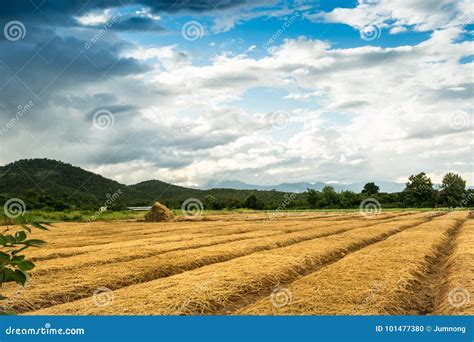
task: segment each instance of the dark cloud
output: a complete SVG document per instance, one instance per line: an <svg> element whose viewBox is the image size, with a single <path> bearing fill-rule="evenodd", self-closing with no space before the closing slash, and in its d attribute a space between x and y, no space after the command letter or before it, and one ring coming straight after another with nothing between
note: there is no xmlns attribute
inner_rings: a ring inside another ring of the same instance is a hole
<svg viewBox="0 0 474 342"><path fill-rule="evenodd" d="M135 31L166 31L162 26L158 25L156 20L146 17L135 16L131 16L124 19L122 19L112 25L111 26L112 30ZM99 25L97 28L101 28Z"/></svg>
<svg viewBox="0 0 474 342"><path fill-rule="evenodd" d="M94 1L72 0L63 1L59 0L18 0L14 1L0 1L0 19L9 20L24 20L31 22L40 23L44 25L74 25L73 16L80 16L92 11L113 8L120 8L129 5L140 5L150 8L151 12L156 14L184 12L186 11L198 13L208 12L241 6L247 3L254 5L256 3L246 0L141 0L137 1L131 0L98 0ZM269 1L257 1L257 3L264 3Z"/></svg>
<svg viewBox="0 0 474 342"><path fill-rule="evenodd" d="M2 53L0 57L0 83L1 95L0 102L8 108L14 108L31 100L36 104L35 110L39 110L42 103L46 104L54 97L56 102L61 102L61 94L69 88L76 88L80 85L131 75L139 74L147 71L148 67L134 59L121 57L120 53L125 46L123 42L113 43L104 40L89 50L84 49L84 41L71 37L48 36L51 32L45 31L45 35L39 37L38 41L0 42ZM72 101L63 97L63 101Z"/></svg>

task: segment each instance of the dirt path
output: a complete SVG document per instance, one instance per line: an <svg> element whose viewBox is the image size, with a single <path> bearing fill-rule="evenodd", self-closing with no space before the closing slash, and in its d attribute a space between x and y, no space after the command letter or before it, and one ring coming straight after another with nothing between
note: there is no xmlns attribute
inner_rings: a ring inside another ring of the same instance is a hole
<svg viewBox="0 0 474 342"><path fill-rule="evenodd" d="M425 274L420 277L410 290L411 290L413 300L409 302L411 303L410 307L405 307L406 315L431 315L439 305L440 301L442 301L443 285L448 273L448 260L450 256L454 251L456 238L462 226L467 219L458 222L458 224L452 229L448 231L446 240L437 248L437 256L430 261L430 265Z"/></svg>

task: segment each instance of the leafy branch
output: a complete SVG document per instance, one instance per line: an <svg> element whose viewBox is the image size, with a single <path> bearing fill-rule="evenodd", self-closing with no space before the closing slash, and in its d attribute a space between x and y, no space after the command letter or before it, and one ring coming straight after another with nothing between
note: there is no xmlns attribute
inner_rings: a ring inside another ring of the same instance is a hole
<svg viewBox="0 0 474 342"><path fill-rule="evenodd" d="M13 282L18 284L24 286L28 280L29 276L29 272L36 266L33 262L27 259L25 255L20 254L30 247L42 247L46 242L38 239L28 239L28 234L30 234L33 228L44 230L49 230L46 226L49 223L39 222L31 222L27 223L18 223L22 230L11 232L11 228L8 227L0 233L0 288L5 283ZM0 294L0 300L4 300L8 298Z"/></svg>

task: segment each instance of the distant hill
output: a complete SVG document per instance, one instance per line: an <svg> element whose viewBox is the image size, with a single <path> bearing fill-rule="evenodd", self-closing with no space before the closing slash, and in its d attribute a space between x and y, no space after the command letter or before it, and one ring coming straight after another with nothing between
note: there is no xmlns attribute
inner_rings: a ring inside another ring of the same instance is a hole
<svg viewBox="0 0 474 342"><path fill-rule="evenodd" d="M0 193L22 198L28 198L33 201L37 196L37 199L49 204L60 203L66 203L73 206L90 207L96 207L102 203L107 199L107 194L112 195L118 191L122 192L121 196L121 201L130 201L141 199L141 194L137 191L113 180L108 179L102 176L71 165L58 161L46 159L31 159L27 160L20 160L10 164L0 167Z"/></svg>
<svg viewBox="0 0 474 342"><path fill-rule="evenodd" d="M179 208L186 199L196 198L202 201L207 209L234 208L243 207L251 194L256 195L250 207L264 209L308 208L306 189L321 190L326 184L321 182L313 183L304 182L262 186L248 184L238 181L227 181L207 184L203 189L192 189L171 184L158 180L151 180L128 186L94 173L64 162L46 159L24 159L0 167L0 205L10 198L19 198L26 202L28 208L60 210L67 209L89 209L96 210L105 205L111 209L123 209L130 206L149 206L157 200L172 208ZM349 190L358 193L348 199L346 194L341 195L341 204L332 204L322 197L318 202L318 207L327 208L339 205L344 208L348 207L357 208L363 196L358 195L365 183L354 183L352 184L330 184L336 191ZM404 189L404 184L388 182L375 182L382 189L377 198L387 206L400 206L402 200L400 192ZM112 203L106 203L111 197L115 197Z"/></svg>
<svg viewBox="0 0 474 342"><path fill-rule="evenodd" d="M347 190L359 193L363 188L366 183L351 183L347 184L337 183L327 183L319 182L311 183L307 182L285 183L274 185L255 185L249 184L236 180L224 180L226 181L214 182L210 182L199 188L208 189L217 188L249 190L253 189L265 191L273 190L285 192L293 192L300 193L305 192L308 188L321 191L324 186L329 185L333 187L338 192ZM392 193L401 192L405 188L405 184L401 183L381 181L374 182L379 186L381 192Z"/></svg>
<svg viewBox="0 0 474 342"><path fill-rule="evenodd" d="M64 162L47 159L24 159L0 167L0 203L11 197L18 197L29 203L29 207L39 207L43 206L59 210L67 208L96 209L103 205L110 196L119 193L112 207L123 208L127 206L139 206L150 205L157 200L171 207L179 207L183 201L189 198L197 198L204 202L206 196L211 195L222 202L231 201L238 201L243 202L251 193L256 193L261 200L274 206L278 206L284 199L285 193L272 191L259 191L232 189L218 189L206 190L192 189L171 184L157 180L151 180L128 186L106 178L102 176Z"/></svg>

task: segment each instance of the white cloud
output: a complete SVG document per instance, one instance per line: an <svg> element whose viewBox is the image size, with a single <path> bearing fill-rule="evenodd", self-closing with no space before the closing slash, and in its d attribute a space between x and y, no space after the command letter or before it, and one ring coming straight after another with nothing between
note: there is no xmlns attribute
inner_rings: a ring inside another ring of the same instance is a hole
<svg viewBox="0 0 474 342"><path fill-rule="evenodd" d="M356 8L337 8L330 12L324 12L306 16L313 20L323 20L327 22L344 23L359 29L372 25L391 28L390 33L394 34L396 33L403 32L409 28L418 31L428 31L448 28L465 25L471 23L474 12L474 7L470 0L426 0L422 1L414 0L359 0Z"/></svg>
<svg viewBox="0 0 474 342"><path fill-rule="evenodd" d="M472 119L472 81L473 63L460 64L458 60L472 53L473 43L469 41L458 42L465 16L452 9L450 22L445 14L434 11L432 16L424 15L426 8L413 2L405 2L394 10L389 2L359 5L377 7L363 12L356 9L340 9L324 16L326 20L340 21L343 15L348 24L359 28L376 19L395 33L408 29L444 28L431 33L431 38L414 46L337 48L326 42L301 38L284 41L283 45L272 47L264 57L222 54L215 56L208 65L193 63L192 56L177 45L163 46L130 46L122 55L146 64L151 70L143 73L119 75L59 89L54 95L49 113L54 120L54 129L61 133L60 138L52 134L44 136L41 146L29 155L19 149L10 149L1 157L12 160L22 157L45 156L87 166L93 170L127 183L153 178L185 185L194 185L217 179L240 179L247 182L271 184L289 181L325 181L404 180L410 174L422 171L429 173L438 181L440 176L449 171L460 173L470 184L474 184L471 125L457 130L450 121L452 113L462 113ZM260 91L263 86L285 91L280 103L301 104L301 108L287 110L291 124L283 128L271 126L271 111L244 110L246 94ZM91 129L91 122L84 120L85 113L109 104L128 107L114 112L115 124L110 129L99 132ZM34 146L34 139L22 134L7 137L9 143L18 146ZM93 25L106 18L98 16L85 20ZM460 1L454 8L462 8L466 4Z"/></svg>
<svg viewBox="0 0 474 342"><path fill-rule="evenodd" d="M75 20L82 25L87 26L95 26L99 25L104 24L111 18L111 11L109 10L104 10L102 11L98 11L90 12L86 14L81 16L75 17Z"/></svg>
<svg viewBox="0 0 474 342"><path fill-rule="evenodd" d="M245 176L244 170L258 170L259 180L271 183L285 180L285 172L303 180L332 180L347 181L377 179L399 179L421 170L436 174L450 171L455 164L456 170L473 184L472 163L461 165L454 163L460 160L472 160L468 146L472 146L472 137L468 131L459 131L449 126L449 116L457 110L472 114L468 86L471 82L472 64L459 64L459 59L471 53L473 44L467 41L460 43L455 41L461 32L457 27L433 32L431 39L414 46L402 46L393 48L367 47L336 49L324 42L305 39L288 40L282 45L271 50L270 55L257 60L246 55L230 56L217 56L209 66L186 65L180 68L156 69L147 76L147 86L152 90L159 90L165 94L155 105L155 113L165 112L179 121L179 113L190 113L198 125L188 131L205 135L219 129L239 138L200 151L200 155L189 166L168 171L169 178L174 174L185 184L198 183L217 174L243 173L243 180L256 182L254 176ZM302 129L283 139L277 128L273 130L261 121L262 116L249 114L230 105L230 101L240 99L247 90L262 86L288 89L290 98L301 100L314 95L324 94L314 115L304 115L297 111L290 112L294 122L303 123ZM337 115L345 116L348 122L338 125L331 123ZM290 92L295 83L306 91L302 96ZM163 50L156 54L166 59L167 53L175 48Z"/></svg>

